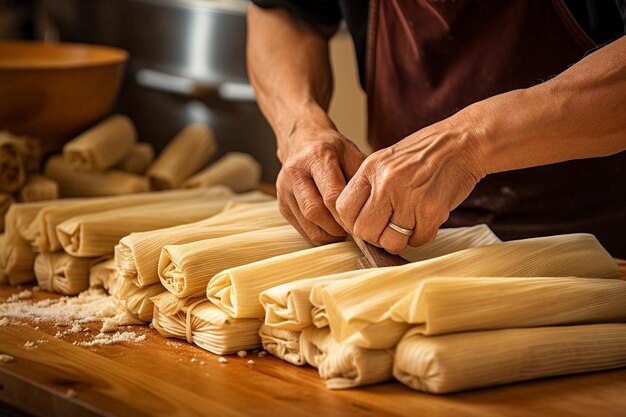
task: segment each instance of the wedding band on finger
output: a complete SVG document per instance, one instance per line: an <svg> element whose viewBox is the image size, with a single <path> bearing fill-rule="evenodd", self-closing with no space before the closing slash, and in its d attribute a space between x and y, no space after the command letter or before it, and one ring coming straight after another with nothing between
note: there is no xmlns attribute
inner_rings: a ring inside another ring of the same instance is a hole
<svg viewBox="0 0 626 417"><path fill-rule="evenodd" d="M407 229L397 225L393 222L389 221L387 226L393 230L399 233L409 237L413 235L414 231L414 229Z"/></svg>

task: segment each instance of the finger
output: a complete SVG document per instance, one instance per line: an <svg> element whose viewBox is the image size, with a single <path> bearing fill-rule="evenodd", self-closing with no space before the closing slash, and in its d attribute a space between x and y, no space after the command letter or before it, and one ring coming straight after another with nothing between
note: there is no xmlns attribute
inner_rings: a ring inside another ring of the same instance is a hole
<svg viewBox="0 0 626 417"><path fill-rule="evenodd" d="M371 186L367 178L358 172L348 183L340 195L336 204L338 214L340 218L340 222L348 232L353 233L355 223L360 212L370 196Z"/></svg>
<svg viewBox="0 0 626 417"><path fill-rule="evenodd" d="M355 222L353 231L354 235L362 239L375 245L380 246L379 239L385 228L392 214L392 206L387 198L381 199L377 193L373 192L361 209Z"/></svg>
<svg viewBox="0 0 626 417"><path fill-rule="evenodd" d="M333 215L338 217L336 209L336 202L339 196L346 186L346 181L338 160L329 160L316 165L311 171L312 178L321 195L323 202Z"/></svg>
<svg viewBox="0 0 626 417"><path fill-rule="evenodd" d="M352 179L365 159L367 157L359 150L357 146L352 143L348 143L345 151L342 155L342 165L345 178L348 180Z"/></svg>
<svg viewBox="0 0 626 417"><path fill-rule="evenodd" d="M281 202L281 213L306 240L313 245L320 245L339 241L343 240L343 237L332 236L326 232L320 227L304 218L294 197L291 193L279 192L279 198Z"/></svg>
<svg viewBox="0 0 626 417"><path fill-rule="evenodd" d="M326 206L315 183L311 178L301 177L292 183L292 189L294 198L303 217L310 222L322 228L326 233L336 236L345 236L345 231L339 224Z"/></svg>
<svg viewBox="0 0 626 417"><path fill-rule="evenodd" d="M407 245L411 236L405 235L393 229L387 224L379 238L379 245L389 252L396 254L402 251ZM389 221L405 229L414 229L416 221L414 212L412 209L410 204L405 204L393 208L393 212Z"/></svg>
<svg viewBox="0 0 626 417"><path fill-rule="evenodd" d="M414 247L420 246L435 239L440 226L447 218L449 213L446 209L441 209L426 204L419 207L418 208L416 216L418 219L414 227L414 233L410 238L408 244Z"/></svg>

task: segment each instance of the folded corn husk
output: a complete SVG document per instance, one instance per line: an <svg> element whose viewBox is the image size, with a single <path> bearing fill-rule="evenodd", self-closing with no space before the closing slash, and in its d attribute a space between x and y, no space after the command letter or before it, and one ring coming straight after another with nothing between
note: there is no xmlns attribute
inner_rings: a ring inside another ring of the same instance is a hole
<svg viewBox="0 0 626 417"><path fill-rule="evenodd" d="M217 185L223 185L227 186L236 192L241 192L250 190L256 187L260 182L262 170L260 164L249 154L238 152L232 152L227 154L207 168L189 178L183 183L183 187L188 188L192 188L205 187Z"/></svg>
<svg viewBox="0 0 626 417"><path fill-rule="evenodd" d="M275 200L259 203L244 204L236 197L232 200L239 204L232 208L227 208L221 213L208 219L193 223L149 232L133 233L121 239L120 243L116 248L115 257L119 272L125 279L134 281L137 286L143 286L159 282L158 271L158 262L162 247L169 244L182 244L207 239L221 237L288 224L279 211ZM251 194L262 200L270 197L258 194Z"/></svg>
<svg viewBox="0 0 626 417"><path fill-rule="evenodd" d="M29 176L27 182L21 189L19 193L19 199L23 202L32 202L50 200L59 199L59 191L58 184L53 180L45 176L33 174Z"/></svg>
<svg viewBox="0 0 626 417"><path fill-rule="evenodd" d="M25 170L28 172L37 172L40 168L42 156L41 142L37 139L25 136L18 136L5 131L0 131L0 145L11 150L11 153L18 153L24 164Z"/></svg>
<svg viewBox="0 0 626 417"><path fill-rule="evenodd" d="M301 352L300 345L301 332L282 329L262 325L259 331L263 348L271 354L287 362L297 366L301 366L306 364L305 359Z"/></svg>
<svg viewBox="0 0 626 417"><path fill-rule="evenodd" d="M116 272L116 268L114 259L103 258L93 262L91 264L89 272L89 288L104 288L109 293L116 292L119 284L119 276Z"/></svg>
<svg viewBox="0 0 626 417"><path fill-rule="evenodd" d="M255 349L262 345L258 334L261 321L257 319L235 319L230 317L224 312L204 299L186 299L182 304L176 301L177 297L167 292L152 298L155 303L153 321L153 325L160 335L166 337L173 337L185 340L213 353L221 355L234 353L242 350ZM180 305L179 309L172 309L172 305Z"/></svg>
<svg viewBox="0 0 626 417"><path fill-rule="evenodd" d="M116 168L122 171L139 175L144 174L148 167L153 162L154 156L154 151L153 146L149 143L135 143L128 154Z"/></svg>
<svg viewBox="0 0 626 417"><path fill-rule="evenodd" d="M89 285L89 270L94 258L77 258L62 252L55 253L42 253L37 256L34 263L34 271L39 287L46 291L67 295L75 295L88 289Z"/></svg>
<svg viewBox="0 0 626 417"><path fill-rule="evenodd" d="M166 291L160 284L153 284L142 288L138 287L131 282L118 278L119 282L113 287L111 292L117 302L124 311L126 316L130 315L136 319L131 322L123 322L118 320L118 325L146 323L152 320L154 305L151 298Z"/></svg>
<svg viewBox="0 0 626 417"><path fill-rule="evenodd" d="M396 321L420 325L415 330L427 335L437 335L458 332L512 328L593 323L626 322L626 282L618 279L554 278L466 278L432 278L421 281L416 289L391 308L391 318Z"/></svg>
<svg viewBox="0 0 626 417"><path fill-rule="evenodd" d="M178 187L188 178L200 170L206 165L217 149L217 144L211 130L202 124L194 124L186 127L168 144L155 161L148 169L147 174L151 181L153 189L168 189Z"/></svg>
<svg viewBox="0 0 626 417"><path fill-rule="evenodd" d="M0 166L3 168L0 171L0 192L5 192L12 193L17 191L26 182L26 165L17 145L17 141L7 134L0 132Z"/></svg>
<svg viewBox="0 0 626 417"><path fill-rule="evenodd" d="M393 350L371 350L344 343L336 343L330 333L330 328L321 328L309 327L302 332L300 339L300 347L302 354L307 363L318 369L320 376L325 382L327 389L343 389L379 383L393 379Z"/></svg>
<svg viewBox="0 0 626 417"><path fill-rule="evenodd" d="M25 203L15 203L11 205L5 216L5 230L2 247L0 247L0 273L4 277L3 280L14 285L24 284L35 280L33 265L36 255L29 241L23 237L28 226L41 210L52 203L45 200L45 202Z"/></svg>
<svg viewBox="0 0 626 417"><path fill-rule="evenodd" d="M283 254L305 249L311 247L301 235L291 226L282 226L213 239L209 239L180 245L168 245L163 247L159 261L158 269L161 282L168 290L180 298L200 296L205 294L207 285L212 276L225 269Z"/></svg>
<svg viewBox="0 0 626 417"><path fill-rule="evenodd" d="M173 201L150 204L133 207L127 207L101 212L75 216L59 224L56 229L58 239L66 252L72 255L81 257L113 255L114 248L121 238L133 232L147 231L189 223L212 216L223 210L231 196L217 197L210 195L188 197L184 197Z"/></svg>
<svg viewBox="0 0 626 417"><path fill-rule="evenodd" d="M319 327L328 325L325 309L321 300L315 307L311 302L311 293L313 286L325 283L331 283L339 279L350 279L355 275L349 274L338 274L302 280L275 286L260 293L259 301L265 312L265 324L270 327L275 327L288 330L301 330L313 324ZM408 248L401 254L407 259L414 262L470 248L499 242L499 240L487 226L481 225L470 227L444 229L440 230L436 238L432 242L416 248Z"/></svg>
<svg viewBox="0 0 626 417"><path fill-rule="evenodd" d="M394 322L390 319L392 306L417 287L421 279L440 276L470 277L474 276L497 277L573 276L599 278L618 278L616 263L592 235L582 234L573 234L506 242L470 249L433 259L397 267L375 269L344 273L340 281L325 286L321 292L330 327L336 340L350 342L366 348L376 349L393 347L402 335L406 324Z"/></svg>
<svg viewBox="0 0 626 417"><path fill-rule="evenodd" d="M150 187L149 181L146 177L133 174L126 172L113 170L105 172L81 172L74 169L60 156L54 156L47 160L45 168L45 175L51 178L58 183L60 196L64 198L73 197L95 197L125 195L145 192L149 191Z"/></svg>
<svg viewBox="0 0 626 417"><path fill-rule="evenodd" d="M270 258L222 271L213 276L207 287L207 295L208 299L234 317L264 319L265 312L259 300L260 293L275 286L309 277L317 277L340 272L355 270L357 260L362 257L362 253L354 242L342 242L309 249Z"/></svg>
<svg viewBox="0 0 626 417"><path fill-rule="evenodd" d="M136 141L136 129L131 119L123 115L114 115L104 120L67 143L63 148L63 156L76 171L104 171L118 164L128 155Z"/></svg>
<svg viewBox="0 0 626 417"><path fill-rule="evenodd" d="M545 377L602 370L626 366L626 324L595 324L589 325L501 330L463 333L432 337L427 337L409 332L397 346L393 373L398 380L413 389L434 393L448 393Z"/></svg>
<svg viewBox="0 0 626 417"><path fill-rule="evenodd" d="M0 192L0 232L4 231L5 217L6 213L8 212L9 208L14 201L11 195L7 193Z"/></svg>
<svg viewBox="0 0 626 417"><path fill-rule="evenodd" d="M136 195L83 199L63 200L56 204L50 204L38 212L36 217L28 227L24 236L28 240L34 242L41 252L53 252L62 249L61 242L57 239L56 227L63 222L76 216L116 209L156 203L165 203L175 201L179 199L203 196L209 198L222 199L232 195L231 191L225 187L214 187L209 189L187 190L147 193Z"/></svg>

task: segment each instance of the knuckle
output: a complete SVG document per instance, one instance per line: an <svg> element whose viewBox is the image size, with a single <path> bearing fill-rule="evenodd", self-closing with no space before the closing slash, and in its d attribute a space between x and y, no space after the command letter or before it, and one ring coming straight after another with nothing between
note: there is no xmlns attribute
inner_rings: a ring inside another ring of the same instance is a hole
<svg viewBox="0 0 626 417"><path fill-rule="evenodd" d="M302 212L303 216L308 220L314 223L318 224L325 216L326 209L322 205L308 202L304 202Z"/></svg>

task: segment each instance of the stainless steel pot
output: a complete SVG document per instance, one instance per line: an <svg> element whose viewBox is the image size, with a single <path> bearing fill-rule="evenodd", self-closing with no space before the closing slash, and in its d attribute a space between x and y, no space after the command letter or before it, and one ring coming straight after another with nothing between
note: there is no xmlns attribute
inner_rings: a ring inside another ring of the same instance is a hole
<svg viewBox="0 0 626 417"><path fill-rule="evenodd" d="M203 122L212 127L219 142L221 154L234 150L249 152L264 165L264 181L274 181L279 168L275 153L275 144L273 134L257 107L246 73L245 49L247 1L239 0L45 0L44 5L49 22L60 40L97 43L122 47L130 52L130 59L117 110L129 115L137 124L140 140L152 142L159 150L185 125L192 122Z"/></svg>

